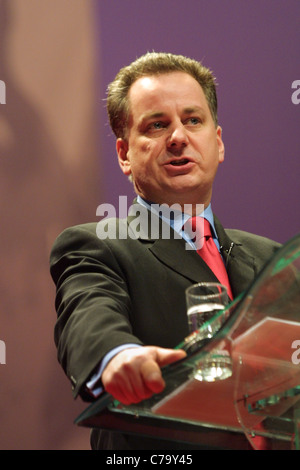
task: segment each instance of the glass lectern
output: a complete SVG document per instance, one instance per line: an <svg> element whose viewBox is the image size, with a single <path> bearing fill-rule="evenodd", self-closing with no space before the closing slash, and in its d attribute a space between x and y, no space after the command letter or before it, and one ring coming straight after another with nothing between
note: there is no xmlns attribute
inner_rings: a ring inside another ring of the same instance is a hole
<svg viewBox="0 0 300 470"><path fill-rule="evenodd" d="M125 406L114 400L106 393L89 406L74 422L79 425L142 434L149 436L228 449L300 449L300 238L300 234L281 247L267 264L248 291L235 300L224 310L210 320L216 332L210 339L204 338L200 330L187 337L178 347L186 350L188 357L162 369L166 384L165 391L136 405ZM211 371L203 376L201 372L205 369Z"/></svg>

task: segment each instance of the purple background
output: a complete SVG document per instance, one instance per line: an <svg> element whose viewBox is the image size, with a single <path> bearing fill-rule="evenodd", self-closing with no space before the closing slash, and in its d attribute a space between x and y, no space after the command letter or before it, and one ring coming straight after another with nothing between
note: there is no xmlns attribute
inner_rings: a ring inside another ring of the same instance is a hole
<svg viewBox="0 0 300 470"><path fill-rule="evenodd" d="M118 195L127 195L129 206L134 196L132 186L118 167L115 149L115 140L108 125L103 102L108 82L112 80L119 69L147 51L155 50L183 54L200 60L214 71L218 81L219 121L223 129L223 139L225 143L225 162L220 166L215 184L212 203L214 211L226 227L243 229L284 242L300 232L299 213L300 146L299 141L300 105L294 105L291 100L293 81L300 79L300 0L258 0L250 1L232 0L228 1L208 0L115 0L99 2L97 12L101 77L100 91L102 126L99 132L103 153L101 161L105 201L114 204L118 208Z"/></svg>
<svg viewBox="0 0 300 470"><path fill-rule="evenodd" d="M57 361L53 333L56 317L54 303L55 289L49 273L49 253L55 238L63 228L95 219L97 204L109 202L118 207L118 195L126 195L130 205L134 195L132 187L118 167L114 138L107 123L104 102L106 87L120 68L149 50L169 51L195 57L214 70L219 82L219 115L226 147L226 160L220 167L213 198L213 209L226 226L237 227L271 237L283 242L299 232L299 139L300 105L291 104L292 82L300 79L300 0L80 0L72 1L50 0L0 0L0 79L6 83L7 103L0 106L0 167L1 255L0 338L7 346L7 364L0 364L0 448L9 450L22 449L89 449L90 429L74 426L73 421L88 404L72 399L70 385Z"/></svg>

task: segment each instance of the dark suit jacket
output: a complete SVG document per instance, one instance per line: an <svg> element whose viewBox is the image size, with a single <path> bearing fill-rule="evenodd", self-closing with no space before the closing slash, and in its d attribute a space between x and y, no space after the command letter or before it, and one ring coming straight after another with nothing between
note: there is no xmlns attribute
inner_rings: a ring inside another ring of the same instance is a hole
<svg viewBox="0 0 300 470"><path fill-rule="evenodd" d="M174 237L174 231L170 231L171 239L161 238L163 223L159 218L160 238L153 239L149 235L151 224L142 224L138 238L133 237L131 226L135 219L129 216L127 220L110 219L110 238L100 240L96 232L100 233L107 221L82 225L65 230L56 240L51 255L51 274L57 287L56 306L58 317L55 329L55 340L58 350L58 358L71 382L74 396L81 395L83 399L90 399L85 390L85 384L105 354L115 347L125 343L134 343L172 348L179 344L188 333L185 299L185 289L193 283L216 280L215 276L195 251L186 250L185 240ZM234 297L247 289L258 273L280 245L268 239L237 230L224 230L216 217L215 224L225 261ZM93 446L99 448L124 449L128 448L155 449L158 445L144 439L139 442L137 438L126 437L102 432L101 439L96 431L93 436ZM144 216L149 217L149 212L143 209ZM121 240L114 228L122 233ZM161 448L167 448L165 443L160 443Z"/></svg>

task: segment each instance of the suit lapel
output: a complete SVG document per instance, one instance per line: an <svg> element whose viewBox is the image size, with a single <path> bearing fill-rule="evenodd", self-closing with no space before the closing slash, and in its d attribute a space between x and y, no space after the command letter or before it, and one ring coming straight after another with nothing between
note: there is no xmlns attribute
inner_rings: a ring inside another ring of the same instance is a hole
<svg viewBox="0 0 300 470"><path fill-rule="evenodd" d="M183 239L163 240L160 239L154 242L150 248L150 251L163 263L179 274L185 277L194 283L201 282L209 282L218 281L210 269L202 259L196 252L195 250L190 250L186 249L186 244Z"/></svg>
<svg viewBox="0 0 300 470"><path fill-rule="evenodd" d="M193 250L186 249L186 242L181 238L174 238L172 239L161 239L153 240L149 248L152 253L162 262L178 273L185 277L194 283L199 282L213 282L218 280L214 274L198 254ZM235 297L248 289L250 285L255 279L257 269L254 256L246 251L242 244L237 242L233 242L224 229L216 217L215 224L221 247L221 251L224 258L234 297Z"/></svg>
<svg viewBox="0 0 300 470"><path fill-rule="evenodd" d="M149 249L155 257L170 268L194 283L199 282L213 282L218 280L214 274L198 254L193 250L186 249L186 242L177 234L159 217L149 211L138 203L134 203L131 207L127 220L129 233L135 232L134 237L147 244ZM225 261L227 270L233 293L235 297L247 289L254 280L256 271L255 261L252 255L246 252L241 243L233 242L224 229L219 221L215 216L215 226L221 247L221 251Z"/></svg>
<svg viewBox="0 0 300 470"><path fill-rule="evenodd" d="M131 207L127 220L130 234L135 232L135 236L142 242L147 243L148 248L155 257L170 268L194 283L199 282L212 282L217 280L214 274L194 249L187 249L187 244L173 229L154 213L149 211L138 203L134 203Z"/></svg>

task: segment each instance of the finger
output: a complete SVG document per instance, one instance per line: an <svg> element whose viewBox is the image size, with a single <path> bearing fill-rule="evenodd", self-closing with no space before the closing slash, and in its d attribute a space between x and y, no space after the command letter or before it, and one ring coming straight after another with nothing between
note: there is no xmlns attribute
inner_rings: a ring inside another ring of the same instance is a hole
<svg viewBox="0 0 300 470"><path fill-rule="evenodd" d="M118 380L115 376L113 381L107 383L105 388L108 393L112 395L115 399L122 403L126 405L128 405L134 402L134 395L129 382L122 380Z"/></svg>
<svg viewBox="0 0 300 470"><path fill-rule="evenodd" d="M141 367L141 373L144 379L146 386L154 393L160 393L164 389L165 385L164 379L163 379L160 367L164 366L184 358L186 356L186 352L182 350L178 350L168 349L156 347L150 347L149 351L151 358L143 363Z"/></svg>
<svg viewBox="0 0 300 470"><path fill-rule="evenodd" d="M153 393L153 391L149 389L143 377L142 372L139 368L138 372L134 371L133 371L127 375L127 376L129 383L127 389L127 397L129 392L130 392L130 398L132 403L137 403L145 399L150 397Z"/></svg>
<svg viewBox="0 0 300 470"><path fill-rule="evenodd" d="M148 387L147 378L145 382L143 377L139 375L135 375L132 377L127 376L126 378L122 377L122 379L118 380L114 377L113 381L107 384L106 391L111 394L114 398L125 405L129 405L134 403L138 403L143 400L151 397L156 390L161 391L156 385L156 381L154 379L154 391ZM150 376L150 387L152 382Z"/></svg>
<svg viewBox="0 0 300 470"><path fill-rule="evenodd" d="M160 367L167 365L180 360L186 357L186 352L183 350L178 349L178 350L160 348L156 348L156 355L157 353L156 360Z"/></svg>
<svg viewBox="0 0 300 470"><path fill-rule="evenodd" d="M154 393L158 393L162 391L165 387L165 383L162 377L161 371L159 366L157 362L151 359L144 361L141 367L141 374L143 378L144 382L146 386L150 391Z"/></svg>
<svg viewBox="0 0 300 470"><path fill-rule="evenodd" d="M121 367L113 368L109 367L103 372L102 381L106 391L112 395L117 400L124 404L137 403L142 400L150 397L153 393L147 386L143 378L139 367L133 367L131 364L124 362Z"/></svg>

